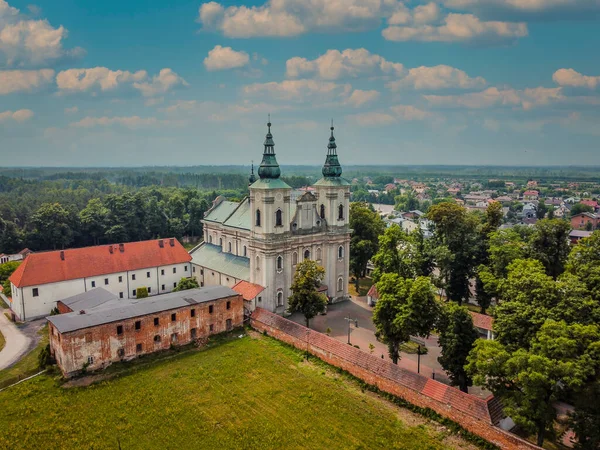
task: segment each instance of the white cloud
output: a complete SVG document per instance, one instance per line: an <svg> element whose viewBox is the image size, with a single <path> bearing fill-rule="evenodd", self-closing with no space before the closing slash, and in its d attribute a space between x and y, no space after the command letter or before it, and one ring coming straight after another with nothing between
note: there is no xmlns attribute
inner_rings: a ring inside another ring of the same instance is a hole
<svg viewBox="0 0 600 450"><path fill-rule="evenodd" d="M150 82L136 82L133 84L134 88L140 90L144 96L152 96L165 93L174 88L180 86L188 86L187 82L170 68L163 68L156 77L155 75Z"/></svg>
<svg viewBox="0 0 600 450"><path fill-rule="evenodd" d="M600 85L600 76L587 76L580 73L571 68L567 69L561 68L554 73L552 78L559 86L580 87L585 87L590 89L594 89Z"/></svg>
<svg viewBox="0 0 600 450"><path fill-rule="evenodd" d="M324 54L313 60L309 60L305 58L295 57L286 61L286 70L287 76L295 78L309 74L317 74L320 78L328 80L334 80L345 77L349 77L390 75L400 75L403 70L403 65L399 63L393 63L378 55L374 54L363 48L358 49L347 49L341 52L339 50L331 49Z"/></svg>
<svg viewBox="0 0 600 450"><path fill-rule="evenodd" d="M216 45L213 49L209 51L208 55L204 60L204 64L207 70L211 71L218 70L223 70L242 67L248 64L250 59L248 53L241 51L236 51L229 47L223 47L220 45Z"/></svg>
<svg viewBox="0 0 600 450"><path fill-rule="evenodd" d="M4 0L0 0L0 63L4 62L8 66L37 66L50 63L68 57L74 57L82 55L84 49L78 48L67 50L63 48L63 42L69 32L62 26L55 28L46 20L30 20L23 16L17 8L12 7Z"/></svg>
<svg viewBox="0 0 600 450"><path fill-rule="evenodd" d="M499 8L511 11L522 12L537 13L555 10L581 10L586 11L600 9L600 2L593 0L444 0L444 6L451 8L460 9L495 8Z"/></svg>
<svg viewBox="0 0 600 450"><path fill-rule="evenodd" d="M434 2L429 2L431 3L416 6L412 11L403 4L399 4L393 14L388 19L388 25L424 24L433 22L439 19L440 13L440 7Z"/></svg>
<svg viewBox="0 0 600 450"><path fill-rule="evenodd" d="M346 103L354 107L358 107L376 100L379 98L380 94L377 90L369 90L367 91L358 89L353 91L346 101Z"/></svg>
<svg viewBox="0 0 600 450"><path fill-rule="evenodd" d="M113 117L92 117L88 116L77 122L70 123L70 127L82 128L107 127L115 125L119 125L131 129L135 129L153 126L161 123L165 123L167 121L160 121L153 117L146 118L142 118L138 116L121 117L117 116Z"/></svg>
<svg viewBox="0 0 600 450"><path fill-rule="evenodd" d="M170 69L166 68L161 70L158 75L149 80L147 72L144 70L133 72L118 70L114 71L104 67L96 67L85 69L69 69L58 73L56 79L57 85L61 93L74 93L94 91L111 91L127 85L132 87L141 91L144 96L151 96L163 93L178 85L188 85L185 81Z"/></svg>
<svg viewBox="0 0 600 450"><path fill-rule="evenodd" d="M315 98L319 100L332 99L347 96L351 90L350 84L339 84L331 82L308 79L301 79L299 80L286 80L282 82L255 83L244 87L243 92L247 95L255 95L268 96L274 99L283 100L308 101Z"/></svg>
<svg viewBox="0 0 600 450"><path fill-rule="evenodd" d="M32 110L26 109L22 109L15 111L8 111L0 112L0 123L5 121L12 120L18 122L22 122L28 120L32 118L34 114Z"/></svg>
<svg viewBox="0 0 600 450"><path fill-rule="evenodd" d="M450 13L444 19L442 23L436 25L390 26L382 31L383 37L388 40L395 41L456 42L489 42L508 41L527 36L528 32L526 23L519 23L495 21L483 21L471 14L462 14Z"/></svg>
<svg viewBox="0 0 600 450"><path fill-rule="evenodd" d="M485 79L481 77L469 77L466 72L446 65L440 65L431 67L422 66L410 69L405 77L399 80L393 81L387 84L387 87L394 91L398 90L405 86L420 90L433 90L451 88L469 89L482 87L486 85Z"/></svg>
<svg viewBox="0 0 600 450"><path fill-rule="evenodd" d="M261 36L295 36L313 31L329 32L334 31L361 31L379 26L382 17L389 15L398 4L398 0L270 0L259 6L232 6L225 8L220 4L213 1L200 5L198 21L202 24L204 29L217 30L229 37L245 38Z"/></svg>
<svg viewBox="0 0 600 450"><path fill-rule="evenodd" d="M65 108L64 111L65 114L74 114L78 112L79 110L80 109L76 106L72 106L74 107Z"/></svg>
<svg viewBox="0 0 600 450"><path fill-rule="evenodd" d="M548 88L540 87L521 90L517 90L510 88L499 89L496 87L491 87L483 91L458 95L439 96L441 95L425 95L424 97L432 106L478 109L505 106L521 107L526 110L532 109L537 106L546 105L552 102L565 100L565 98L562 92L562 88Z"/></svg>
<svg viewBox="0 0 600 450"><path fill-rule="evenodd" d="M12 70L0 71L0 95L8 94L18 92L32 92L44 86L53 82L54 78L54 70L50 69L44 69L40 70Z"/></svg>
<svg viewBox="0 0 600 450"><path fill-rule="evenodd" d="M415 107L411 105L396 105L389 108L394 112L394 114L401 120L424 120L433 116L432 114L428 112Z"/></svg>
<svg viewBox="0 0 600 450"><path fill-rule="evenodd" d="M356 124L363 127L382 126L389 125L396 122L396 118L390 114L381 112L366 112L368 113L363 113L351 115L347 116L347 119Z"/></svg>

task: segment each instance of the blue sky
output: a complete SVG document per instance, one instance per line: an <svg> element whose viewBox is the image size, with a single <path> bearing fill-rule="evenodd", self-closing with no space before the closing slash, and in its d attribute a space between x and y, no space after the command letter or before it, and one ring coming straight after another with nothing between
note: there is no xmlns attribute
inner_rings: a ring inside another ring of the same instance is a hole
<svg viewBox="0 0 600 450"><path fill-rule="evenodd" d="M0 1L0 165L108 166L242 164L260 160L267 113L271 113L278 160L284 164L320 164L324 159L330 119L334 118L341 164L444 164L563 165L600 164L600 0L440 0L436 1L362 0L280 0L245 2L81 1Z"/></svg>

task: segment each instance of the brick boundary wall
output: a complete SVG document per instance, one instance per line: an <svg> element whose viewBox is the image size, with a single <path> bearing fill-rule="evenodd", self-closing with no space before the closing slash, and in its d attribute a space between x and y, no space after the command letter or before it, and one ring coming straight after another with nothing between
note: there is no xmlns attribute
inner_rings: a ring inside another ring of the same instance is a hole
<svg viewBox="0 0 600 450"><path fill-rule="evenodd" d="M539 449L541 448L495 426L502 417L500 404L491 395L487 400L462 392L458 389L402 368L388 361L383 360L368 353L260 308L256 308L249 319L252 328L309 353L330 364L346 371L370 385L376 386L380 390L399 397L418 407L428 408L457 423L470 432L504 449Z"/></svg>

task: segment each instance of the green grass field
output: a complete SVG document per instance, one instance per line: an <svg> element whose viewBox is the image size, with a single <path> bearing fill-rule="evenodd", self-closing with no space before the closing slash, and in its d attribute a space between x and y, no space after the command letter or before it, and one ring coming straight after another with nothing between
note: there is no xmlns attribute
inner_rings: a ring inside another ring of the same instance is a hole
<svg viewBox="0 0 600 450"><path fill-rule="evenodd" d="M4 336L0 331L0 351L4 348L5 344L5 340Z"/></svg>
<svg viewBox="0 0 600 450"><path fill-rule="evenodd" d="M56 380L44 374L0 393L0 449L56 448L73 449L95 448L118 448L118 440L122 449L232 448L239 449L292 449L315 448L340 449L417 449L474 448L470 444L421 417L392 405L372 394L362 392L354 381L334 373L321 364L305 363L300 353L269 338L246 337L229 340L201 351L188 351L155 360L151 357L117 370L118 376L86 387L62 388Z"/></svg>
<svg viewBox="0 0 600 450"><path fill-rule="evenodd" d="M22 379L38 371L38 357L41 349L48 344L48 331L47 326L43 326L38 332L41 336L38 346L28 353L15 364L7 369L0 370L0 386L6 383L10 383L18 381L19 377ZM2 432L0 431L0 436Z"/></svg>

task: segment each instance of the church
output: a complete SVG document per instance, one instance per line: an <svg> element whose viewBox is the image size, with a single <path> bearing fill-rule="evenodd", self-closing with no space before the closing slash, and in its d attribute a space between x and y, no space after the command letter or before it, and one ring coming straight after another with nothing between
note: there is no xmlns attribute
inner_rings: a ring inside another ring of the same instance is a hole
<svg viewBox="0 0 600 450"><path fill-rule="evenodd" d="M204 242L191 251L193 273L201 286L222 285L230 287L244 295L246 310L251 311L258 306L281 315L285 313L297 264L308 258L325 268L325 277L319 290L327 296L331 303L348 298L349 259L350 245L349 215L350 183L342 177L342 169L338 159L333 124L321 177L311 188L300 194L281 179L281 171L276 158L274 141L269 120L262 159L256 179L253 169L249 181L249 195L240 202L230 202L219 196L203 217Z"/></svg>

